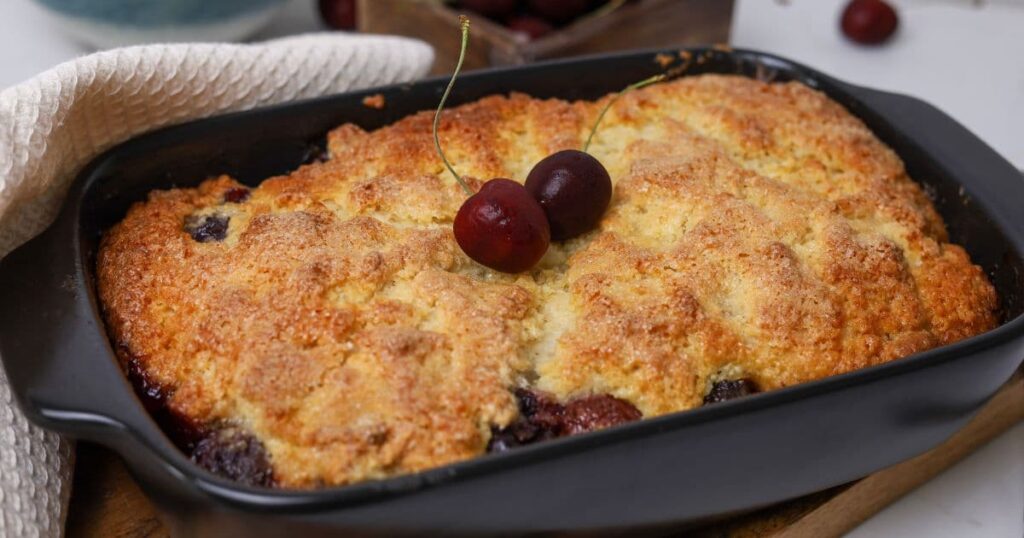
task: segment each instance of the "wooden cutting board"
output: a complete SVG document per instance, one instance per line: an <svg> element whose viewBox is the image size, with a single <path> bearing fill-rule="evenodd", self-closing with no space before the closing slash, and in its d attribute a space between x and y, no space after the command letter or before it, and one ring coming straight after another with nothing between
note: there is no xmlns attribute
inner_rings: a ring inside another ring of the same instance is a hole
<svg viewBox="0 0 1024 538"><path fill-rule="evenodd" d="M696 536L733 537L766 537L779 538L840 536L899 498L982 446L1024 418L1024 371L1019 371L969 424L943 444L929 452L876 473L858 481L781 504L695 532ZM154 507L135 484L120 459L112 452L93 444L79 443L77 450L77 461L67 525L67 537L74 538L163 538L170 536Z"/></svg>

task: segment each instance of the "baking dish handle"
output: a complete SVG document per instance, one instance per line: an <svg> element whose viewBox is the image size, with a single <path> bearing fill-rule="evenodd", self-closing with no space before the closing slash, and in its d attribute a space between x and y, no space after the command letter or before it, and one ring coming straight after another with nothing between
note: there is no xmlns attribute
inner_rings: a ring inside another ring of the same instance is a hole
<svg viewBox="0 0 1024 538"><path fill-rule="evenodd" d="M968 197L983 204L1001 228L1011 230L1024 229L1024 213L1018 209L1024 198L1024 177L1018 169L977 136L948 115L925 101L909 96L861 87L846 83L834 81L853 98L846 103L853 113L864 120L876 135L891 146L900 148L901 154L906 162L936 162L945 176L954 178L963 186ZM930 171L910 170L912 176L926 179ZM1017 243L1013 246L1020 252L1024 252L1024 244ZM908 152L920 153L922 158L908 154ZM1012 239L1020 234L1006 234Z"/></svg>
<svg viewBox="0 0 1024 538"><path fill-rule="evenodd" d="M0 355L16 401L31 421L58 432L84 438L122 433L133 427L147 427L146 418L112 352L94 307L80 256L70 252L68 235L77 232L66 213L56 225L0 260L0 284L4 297L0 305Z"/></svg>

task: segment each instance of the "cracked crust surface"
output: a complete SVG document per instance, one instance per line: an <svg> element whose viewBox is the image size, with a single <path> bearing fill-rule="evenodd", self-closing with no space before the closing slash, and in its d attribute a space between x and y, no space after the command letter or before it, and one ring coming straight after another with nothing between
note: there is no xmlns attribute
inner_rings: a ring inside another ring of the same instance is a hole
<svg viewBox="0 0 1024 538"><path fill-rule="evenodd" d="M663 83L627 94L612 107L590 148L614 180L614 197L598 231L551 248L536 270L518 275L497 274L468 260L455 244L450 223L464 197L435 155L430 131L432 112L422 112L370 133L346 124L329 133L329 159L265 181L241 202L225 202L225 193L241 186L228 177L213 178L195 189L156 190L104 236L98 258L99 290L109 328L125 359L137 361L148 377L167 388L170 409L201 424L231 424L249 430L264 444L278 484L291 487L343 484L423 469L483 454L493 428L509 425L518 414L513 388L529 384L563 399L610 393L652 416L699 406L715 380L742 378L770 390L884 362L982 332L995 326L995 291L961 247L948 243L943 223L920 188L909 179L899 158L842 107L799 83L765 83L733 76L704 75ZM574 103L515 95L490 97L444 112L440 136L452 163L467 177L524 179L532 165L551 152L580 146L603 101ZM196 242L184 228L186 219L206 216L228 219L224 240Z"/></svg>

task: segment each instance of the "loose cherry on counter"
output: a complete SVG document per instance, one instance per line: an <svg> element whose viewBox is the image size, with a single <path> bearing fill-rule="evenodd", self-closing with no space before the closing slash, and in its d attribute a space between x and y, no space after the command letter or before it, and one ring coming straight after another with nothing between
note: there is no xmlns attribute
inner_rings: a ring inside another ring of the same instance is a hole
<svg viewBox="0 0 1024 538"><path fill-rule="evenodd" d="M890 38L897 28L898 24L898 16L893 7L883 0L853 0L848 3L843 12L840 23L843 33L854 42L867 45L875 45L883 42Z"/></svg>
<svg viewBox="0 0 1024 538"><path fill-rule="evenodd" d="M460 15L461 41L460 55L451 79L443 94L434 117L433 132L435 147L443 163L469 197L458 210L453 223L453 230L456 241L465 253L476 262L498 271L513 273L528 270L538 262L547 250L550 242L550 228L544 211L531 194L520 184L509 179L497 178L487 181L476 194L454 169L443 152L438 134L442 110L463 64L469 36L469 19Z"/></svg>

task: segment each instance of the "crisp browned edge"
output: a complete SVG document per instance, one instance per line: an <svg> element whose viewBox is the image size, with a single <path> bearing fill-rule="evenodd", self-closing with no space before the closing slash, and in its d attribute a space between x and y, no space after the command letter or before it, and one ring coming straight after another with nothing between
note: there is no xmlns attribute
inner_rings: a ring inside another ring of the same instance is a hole
<svg viewBox="0 0 1024 538"><path fill-rule="evenodd" d="M922 455L880 471L860 481L810 495L696 531L695 536L762 537L786 538L839 536L852 529L896 500L954 464L1024 419L1024 368L1015 374L969 424L940 446ZM160 514L135 483L119 458L112 451L84 442L77 447L77 461L66 531L68 538L162 538L172 536Z"/></svg>

